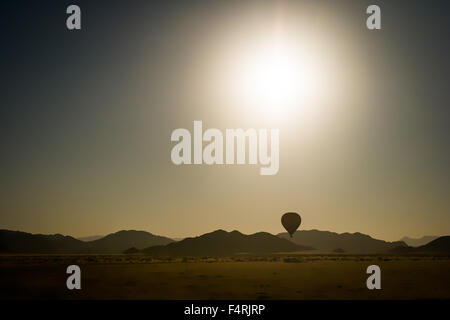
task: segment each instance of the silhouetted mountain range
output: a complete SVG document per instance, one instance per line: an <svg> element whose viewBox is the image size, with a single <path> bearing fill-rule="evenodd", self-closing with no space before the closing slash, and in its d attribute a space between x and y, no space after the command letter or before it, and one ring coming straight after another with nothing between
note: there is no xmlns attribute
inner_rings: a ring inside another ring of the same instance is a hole
<svg viewBox="0 0 450 320"><path fill-rule="evenodd" d="M265 253L288 252L301 251L310 249L309 247L297 245L287 240L265 232L261 232L249 235L245 235L237 231L227 232L222 229L193 238L187 238L178 242L171 243L165 246L155 246L142 250L142 253L159 256L196 256L200 255L211 256L217 256L232 255L240 253Z"/></svg>
<svg viewBox="0 0 450 320"><path fill-rule="evenodd" d="M228 232L219 230L196 237L188 238L175 242L167 237L157 236L144 231L125 230L114 233L93 241L84 241L59 234L52 235L32 234L18 231L0 230L0 253L93 253L97 254L106 253L140 253L159 256L195 256L199 255L212 256L231 255L241 253L252 253L259 254L302 251L312 249L340 253L398 253L402 254L417 253L435 253L446 254L450 252L450 236L438 238L425 245L415 248L407 246L403 241L391 242L370 238L370 236L359 233L346 233L338 234L333 232L313 230L305 231L297 231L291 239L287 233L282 233L276 236L265 232L246 235L236 231Z"/></svg>
<svg viewBox="0 0 450 320"><path fill-rule="evenodd" d="M116 233L110 234L100 239L88 242L91 245L97 250L101 252L122 252L127 249L134 247L137 249L143 249L152 246L161 245L165 245L174 241L166 237L159 236L143 231L127 231L123 230Z"/></svg>
<svg viewBox="0 0 450 320"><path fill-rule="evenodd" d="M417 251L423 251L432 253L435 252L440 252L450 254L450 236L444 236L436 239L425 245L416 248Z"/></svg>
<svg viewBox="0 0 450 320"><path fill-rule="evenodd" d="M403 254L441 254L450 255L450 236L444 236L436 239L425 245L417 247L398 247L391 250L392 253Z"/></svg>
<svg viewBox="0 0 450 320"><path fill-rule="evenodd" d="M76 238L76 239L87 242L88 241L93 241L104 237L104 235L91 235L93 236L80 237Z"/></svg>
<svg viewBox="0 0 450 320"><path fill-rule="evenodd" d="M328 231L310 230L295 231L292 240L294 243L312 247L319 250L337 252L360 253L379 253L386 252L394 248L403 246L404 247L408 247L405 243L400 241L394 242L388 242L381 240L375 239L367 235L360 233L344 233L340 234ZM288 233L281 233L277 236L287 239L291 239Z"/></svg>
<svg viewBox="0 0 450 320"><path fill-rule="evenodd" d="M142 249L150 246L167 244L174 241L168 238L154 235L148 232L131 230L114 233L93 241L82 241L69 236L64 236L59 234L53 235L32 234L18 231L0 230L0 252L5 253L121 253L125 250L134 247L138 249Z"/></svg>
<svg viewBox="0 0 450 320"><path fill-rule="evenodd" d="M415 247L421 246L427 244L432 241L440 237L436 236L424 236L420 238L412 238L404 236L400 241L401 241L405 242L408 246Z"/></svg>
<svg viewBox="0 0 450 320"><path fill-rule="evenodd" d="M69 236L64 236L60 234L51 235L33 234L18 231L0 230L0 252L5 253L81 253L87 251L87 243L81 241Z"/></svg>

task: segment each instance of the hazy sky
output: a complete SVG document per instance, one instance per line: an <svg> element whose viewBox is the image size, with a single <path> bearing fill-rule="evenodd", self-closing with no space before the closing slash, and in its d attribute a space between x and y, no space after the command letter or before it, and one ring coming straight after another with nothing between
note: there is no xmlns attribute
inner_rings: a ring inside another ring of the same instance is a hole
<svg viewBox="0 0 450 320"><path fill-rule="evenodd" d="M388 240L397 240L403 236L442 235L450 232L450 134L449 87L450 61L448 3L437 1L376 1L382 9L382 30L370 31L365 27L365 10L371 1L191 1L64 1L40 3L33 1L5 1L0 5L1 165L0 228L39 233L60 233L78 236L109 233L124 229L137 229L172 237L194 236L221 228L249 233L264 231L275 233L283 231L280 221L281 213L296 210L303 218L301 228L364 233ZM171 132L178 127L193 130L193 120L202 120L204 128L280 128L280 169L276 176L260 176L259 165L197 166L175 166L171 161ZM239 66L261 53L261 44L269 41L280 36L294 53L291 59L320 80L311 97L295 103L283 116L273 117L261 112L255 100L244 101L239 94ZM77 3L82 9L82 31L68 31L65 25L67 5Z"/></svg>

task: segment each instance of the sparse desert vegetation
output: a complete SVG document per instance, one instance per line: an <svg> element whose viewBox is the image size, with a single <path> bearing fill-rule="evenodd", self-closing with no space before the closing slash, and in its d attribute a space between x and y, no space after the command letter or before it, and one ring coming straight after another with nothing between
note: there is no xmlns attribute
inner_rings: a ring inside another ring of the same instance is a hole
<svg viewBox="0 0 450 320"><path fill-rule="evenodd" d="M0 255L0 291L1 299L417 299L450 298L450 256L418 256L318 254L242 255L226 257L217 257L205 256L200 257L158 258L139 254L126 255ZM71 264L80 265L82 272L82 290L66 290L66 267ZM372 264L380 265L382 272L382 290L368 290L365 283L367 278L366 267Z"/></svg>

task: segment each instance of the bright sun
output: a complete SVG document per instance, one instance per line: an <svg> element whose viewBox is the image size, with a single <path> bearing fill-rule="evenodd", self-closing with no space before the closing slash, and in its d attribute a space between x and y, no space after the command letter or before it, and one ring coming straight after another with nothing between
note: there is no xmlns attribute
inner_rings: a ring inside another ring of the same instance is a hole
<svg viewBox="0 0 450 320"><path fill-rule="evenodd" d="M289 48L278 43L259 47L247 53L241 61L237 70L239 87L242 97L248 105L255 109L254 112L262 113L266 116L272 118L277 118L289 116L294 109L306 109L308 103L314 95L318 94L318 71L316 66L313 61L300 52Z"/></svg>

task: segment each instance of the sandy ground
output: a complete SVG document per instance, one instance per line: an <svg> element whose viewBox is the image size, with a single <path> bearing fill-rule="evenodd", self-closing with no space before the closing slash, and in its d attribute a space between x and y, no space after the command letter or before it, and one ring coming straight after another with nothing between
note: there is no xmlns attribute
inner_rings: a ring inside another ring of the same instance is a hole
<svg viewBox="0 0 450 320"><path fill-rule="evenodd" d="M406 257L384 256L321 255L267 256L241 256L226 258L210 258L153 259L145 256L109 255L4 255L0 257L0 299L7 299L437 299L450 299L450 257ZM71 264L80 265L82 276L82 290L71 290L66 289L66 267ZM381 269L381 290L368 290L366 286L366 267L373 264L379 265Z"/></svg>

